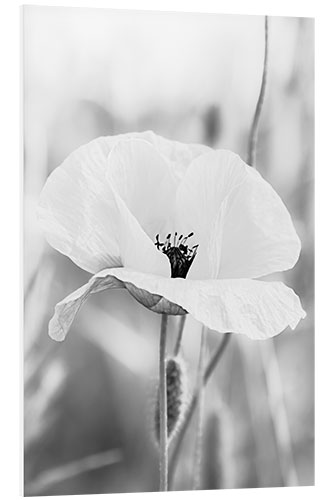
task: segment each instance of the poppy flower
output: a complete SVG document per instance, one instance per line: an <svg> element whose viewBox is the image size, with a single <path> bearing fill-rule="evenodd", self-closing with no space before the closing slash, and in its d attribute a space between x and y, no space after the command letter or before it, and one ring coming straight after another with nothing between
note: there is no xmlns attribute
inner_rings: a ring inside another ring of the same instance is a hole
<svg viewBox="0 0 333 500"><path fill-rule="evenodd" d="M40 222L50 245L67 256L80 267L94 275L89 282L58 303L49 325L49 335L56 340L64 339L77 313L90 294L113 288L124 288L142 304L154 312L177 315L188 313L211 330L244 334L253 339L264 339L275 336L289 326L294 329L305 315L297 295L281 282L261 281L257 278L292 268L298 260L301 246L289 213L279 196L257 171L245 164L237 154L226 150L215 150L202 145L185 144L165 139L149 131L98 138L74 151L48 178L41 194L38 212Z"/></svg>

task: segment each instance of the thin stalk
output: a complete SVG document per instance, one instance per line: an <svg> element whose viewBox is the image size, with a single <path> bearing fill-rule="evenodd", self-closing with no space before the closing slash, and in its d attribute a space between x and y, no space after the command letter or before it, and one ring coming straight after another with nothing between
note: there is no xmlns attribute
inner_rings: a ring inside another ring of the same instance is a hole
<svg viewBox="0 0 333 500"><path fill-rule="evenodd" d="M160 447L159 454L160 476L160 491L168 491L168 457L167 424L167 398L166 375L166 349L167 327L167 321L168 317L167 314L162 314L161 321L160 341L159 352L159 406L160 412L159 416L160 420Z"/></svg>
<svg viewBox="0 0 333 500"><path fill-rule="evenodd" d="M267 82L268 60L268 50L269 46L268 31L268 16L265 16L265 48L263 68L262 78L260 91L254 115L250 133L249 137L248 150L248 157L247 161L249 165L255 165L256 155L257 143L259 123L260 118L264 100L266 91Z"/></svg>
<svg viewBox="0 0 333 500"><path fill-rule="evenodd" d="M171 458L169 472L169 480L171 485L173 481L182 443L192 418L198 402L198 394L196 393L192 398L185 416L183 424L180 429L177 441ZM223 338L220 344L214 354L205 370L204 377L204 385L207 384L211 376L223 354L231 337L231 333L226 333Z"/></svg>
<svg viewBox="0 0 333 500"><path fill-rule="evenodd" d="M254 469L250 472L253 474L253 481L259 486L265 484L264 482L267 475L266 462L262 463L260 460L262 453L261 444L265 448L265 443L262 444L262 430L260 425L258 425L258 419L257 415L258 409L258 403L252 396L253 387L256 387L260 382L260 378L258 378L258 370L260 370L260 364L256 358L254 360L250 357L245 349L247 344L244 344L239 336L236 340L235 344L239 352L241 364L241 370L244 381L245 389L245 398L249 412L249 426L251 430L254 448L253 451L253 458L251 461L251 467L249 463L249 470ZM251 370L251 378L249 375L249 370ZM269 342L268 338L265 342Z"/></svg>
<svg viewBox="0 0 333 500"><path fill-rule="evenodd" d="M204 365L206 345L206 328L202 326L201 336L199 360L198 368L197 383L198 404L197 421L196 437L194 457L193 480L193 490L198 490L201 485L201 474L202 452L203 431L204 413L204 398L205 394L204 387Z"/></svg>
<svg viewBox="0 0 333 500"><path fill-rule="evenodd" d="M298 478L295 463L288 419L284 399L284 394L278 360L273 339L268 339L260 348L261 357L266 384L271 417L278 449L278 454L282 478L286 486L298 485ZM268 17L265 15L265 50L262 79L261 87L249 138L248 157L248 164L255 168L257 142L259 122L264 100L267 82L268 62L269 34Z"/></svg>
<svg viewBox="0 0 333 500"><path fill-rule="evenodd" d="M260 349L267 389L269 407L278 449L278 458L284 486L298 486L299 482L294 456L288 417L285 405L283 385L275 346L274 339L269 339L265 342L260 344Z"/></svg>
<svg viewBox="0 0 333 500"><path fill-rule="evenodd" d="M176 357L179 353L181 345L183 334L186 318L186 314L180 316L178 333L176 342L174 350L174 354Z"/></svg>
<svg viewBox="0 0 333 500"><path fill-rule="evenodd" d="M119 463L124 458L121 450L114 449L90 455L75 461L43 471L39 476L26 486L27 491L24 493L29 496L37 496L42 495L45 490L50 488L50 487L63 482L76 476L78 476L97 469Z"/></svg>

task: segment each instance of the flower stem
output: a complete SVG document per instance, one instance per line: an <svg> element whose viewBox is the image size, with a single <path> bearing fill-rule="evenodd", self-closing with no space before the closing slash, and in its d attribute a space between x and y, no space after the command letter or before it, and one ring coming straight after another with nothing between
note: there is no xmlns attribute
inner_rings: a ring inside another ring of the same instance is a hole
<svg viewBox="0 0 333 500"><path fill-rule="evenodd" d="M28 483L25 487L25 494L28 496L38 496L46 494L46 490L49 491L55 484L60 484L73 477L82 475L90 471L97 470L100 468L113 465L121 462L124 458L121 450L113 449L86 456L77 460L43 471L33 481Z"/></svg>
<svg viewBox="0 0 333 500"><path fill-rule="evenodd" d="M159 416L160 420L160 448L159 453L160 475L160 491L168 491L168 453L167 430L167 398L166 375L166 349L167 327L167 321L168 317L167 314L162 314L161 321L160 341L159 352L159 404L160 412Z"/></svg>
<svg viewBox="0 0 333 500"><path fill-rule="evenodd" d="M298 486L299 482L294 456L288 417L285 405L283 385L275 346L274 339L270 339L265 342L259 344L266 382L269 407L278 449L278 458L284 486Z"/></svg>
<svg viewBox="0 0 333 500"><path fill-rule="evenodd" d="M293 449L288 419L284 401L284 394L277 355L275 348L274 339L268 339L264 344L260 344L260 351L264 374L266 381L268 398L271 416L278 449L278 455L282 477L285 485L290 486L298 485L298 478L294 460ZM265 52L262 79L261 87L249 139L248 160L248 164L255 167L256 159L256 151L259 122L264 100L267 80L269 39L268 18L269 17L265 16Z"/></svg>
<svg viewBox="0 0 333 500"><path fill-rule="evenodd" d="M181 345L184 328L185 323L186 319L186 314L184 314L180 316L179 323L179 327L177 339L174 350L174 356L177 356L179 353Z"/></svg>
<svg viewBox="0 0 333 500"><path fill-rule="evenodd" d="M267 83L268 54L268 16L265 16L265 48L263 68L262 78L260 91L257 103L249 137L248 150L248 154L247 163L250 165L254 165L256 161L256 152L258 132L259 122L264 101Z"/></svg>
<svg viewBox="0 0 333 500"><path fill-rule="evenodd" d="M182 427L181 426L179 434L171 459L170 464L169 474L170 486L173 480L177 464L182 443L192 418L195 410L198 403L198 394L196 393L192 398L191 402L186 413ZM207 384L211 376L223 354L232 334L230 333L226 333L217 349L205 370L204 377L203 381L205 386Z"/></svg>
<svg viewBox="0 0 333 500"><path fill-rule="evenodd" d="M192 489L196 490L200 489L201 483L201 474L202 452L203 431L204 411L204 365L206 345L206 328L202 327L200 348L198 369L197 384L198 406L196 437L194 458L193 479L193 485Z"/></svg>

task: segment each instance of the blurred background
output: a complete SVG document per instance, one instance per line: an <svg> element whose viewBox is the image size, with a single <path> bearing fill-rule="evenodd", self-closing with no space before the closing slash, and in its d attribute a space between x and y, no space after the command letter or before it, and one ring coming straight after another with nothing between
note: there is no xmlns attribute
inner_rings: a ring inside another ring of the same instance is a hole
<svg viewBox="0 0 333 500"><path fill-rule="evenodd" d="M49 339L46 329L56 303L89 279L89 275L45 243L36 219L36 202L47 177L75 148L99 136L150 129L168 138L184 142L197 142L234 151L246 160L249 131L260 88L264 48L264 17L146 12L24 6L23 11L24 144L24 261L25 495L49 495L147 491L158 491L158 450L151 436L156 397L159 316L144 309L125 291L109 291L92 296L80 312L65 343L58 344ZM302 243L302 255L296 267L280 276L300 297L307 315L294 332L286 331L270 342L253 342L242 336L233 336L205 395L202 489L308 485L314 483L314 276L313 147L314 23L311 18L269 18L270 43L267 93L260 124L256 168L273 185L289 209ZM200 324L187 317L182 351L188 371L190 391L195 384L200 342ZM195 435L195 418L185 440L172 488L191 490ZM213 353L221 338L216 332L209 332L209 351ZM171 351L177 318L170 319L169 347Z"/></svg>

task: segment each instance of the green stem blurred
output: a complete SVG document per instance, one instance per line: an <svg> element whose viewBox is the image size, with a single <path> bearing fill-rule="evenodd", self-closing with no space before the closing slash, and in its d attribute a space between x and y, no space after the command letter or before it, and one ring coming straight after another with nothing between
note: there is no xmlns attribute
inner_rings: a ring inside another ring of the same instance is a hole
<svg viewBox="0 0 333 500"><path fill-rule="evenodd" d="M266 382L270 411L272 421L278 450L278 456L282 478L285 486L293 486L298 485L298 478L295 463L288 419L284 401L284 394L277 355L275 348L274 339L267 339L265 343L260 345L260 350L264 374ZM255 168L256 160L256 152L259 122L264 100L267 82L268 62L269 36L268 16L265 16L265 50L263 70L261 87L249 138L248 155L248 164Z"/></svg>
<svg viewBox="0 0 333 500"><path fill-rule="evenodd" d="M203 430L204 414L204 398L205 394L204 389L204 367L206 344L206 327L202 327L200 347L198 370L197 383L198 407L197 418L196 440L195 445L194 457L193 480L193 485L192 489L196 490L200 489L201 483L201 475L202 453Z"/></svg>
<svg viewBox="0 0 333 500"><path fill-rule="evenodd" d="M180 429L178 438L171 458L169 472L169 480L171 485L173 481L182 443L192 418L195 410L198 403L198 394L196 393L192 398L191 402L187 410L184 420L183 424ZM205 370L204 377L203 381L205 386L207 384L211 376L223 354L231 337L231 333L226 333L223 338L220 344L214 354Z"/></svg>
<svg viewBox="0 0 333 500"><path fill-rule="evenodd" d="M124 457L121 450L116 449L105 451L84 457L78 460L43 471L38 477L25 486L25 496L39 496L45 494L45 490L46 490L57 484L67 481L72 478L100 468L116 464L122 461Z"/></svg>
<svg viewBox="0 0 333 500"><path fill-rule="evenodd" d="M260 91L254 115L250 133L249 137L248 150L248 155L247 162L250 166L255 164L258 133L259 122L264 101L267 83L268 57L268 50L269 46L268 39L268 16L265 16L265 48L263 68L262 78Z"/></svg>
<svg viewBox="0 0 333 500"><path fill-rule="evenodd" d="M179 353L181 345L183 334L186 318L186 314L182 315L181 314L179 321L179 327L177 339L175 346L174 352L174 356L177 356Z"/></svg>
<svg viewBox="0 0 333 500"><path fill-rule="evenodd" d="M160 491L168 491L168 445L167 438L168 440L167 431L167 398L166 375L166 349L167 327L167 322L168 318L167 314L162 314L161 321L160 341L159 352L159 404L160 412L159 416L160 420L160 448L159 453L160 475Z"/></svg>
<svg viewBox="0 0 333 500"><path fill-rule="evenodd" d="M267 389L267 393L270 412L272 422L278 450L278 458L283 482L284 486L299 486L299 481L294 456L288 417L285 403L283 386L277 354L275 346L274 339L269 339L259 345Z"/></svg>

